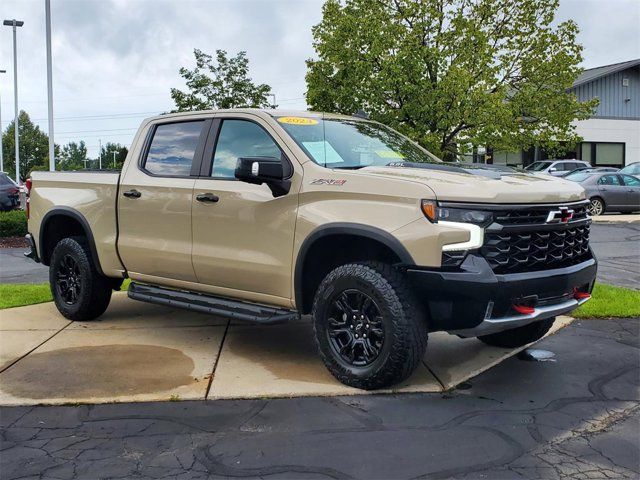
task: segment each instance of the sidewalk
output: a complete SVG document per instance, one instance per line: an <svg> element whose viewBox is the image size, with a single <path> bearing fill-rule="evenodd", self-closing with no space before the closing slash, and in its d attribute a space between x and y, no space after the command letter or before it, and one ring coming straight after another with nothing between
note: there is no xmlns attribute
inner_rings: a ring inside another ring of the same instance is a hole
<svg viewBox="0 0 640 480"><path fill-rule="evenodd" d="M270 326L239 324L207 315L132 301L123 293L117 293L103 319L93 322L70 322L60 316L52 303L17 308L0 311L0 405L15 405L128 402L132 401L261 398L350 395L367 393L340 384L327 371L315 351L310 321ZM475 339L462 339L443 333L430 334L428 352L423 363L409 380L385 392L440 392L449 389L512 356L522 349L503 349L487 346ZM564 317L557 320L552 332L569 324L571 319Z"/></svg>

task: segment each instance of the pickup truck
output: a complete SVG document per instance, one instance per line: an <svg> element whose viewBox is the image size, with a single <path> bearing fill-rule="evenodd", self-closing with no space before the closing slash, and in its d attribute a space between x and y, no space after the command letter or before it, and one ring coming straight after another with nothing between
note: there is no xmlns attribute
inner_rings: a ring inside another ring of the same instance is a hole
<svg viewBox="0 0 640 480"><path fill-rule="evenodd" d="M568 313L589 299L598 266L589 245L590 219L584 189L574 182L483 165L445 163L409 139L382 124L360 118L324 113L238 109L167 114L145 120L138 130L121 172L33 172L29 184L29 256L49 267L51 288L58 311L70 320L87 321L98 317L107 309L113 289L118 290L125 278L130 278L129 298L260 323L279 323L311 314L318 351L328 370L342 383L362 389L378 389L405 380L423 360L429 332L443 331L502 347L518 347L538 340L550 329L557 315Z"/></svg>

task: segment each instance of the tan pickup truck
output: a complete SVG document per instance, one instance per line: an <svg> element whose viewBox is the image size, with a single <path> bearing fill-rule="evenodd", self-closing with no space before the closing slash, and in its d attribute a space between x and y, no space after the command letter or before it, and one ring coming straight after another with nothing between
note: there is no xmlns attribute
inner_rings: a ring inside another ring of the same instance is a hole
<svg viewBox="0 0 640 480"><path fill-rule="evenodd" d="M596 272L596 261L589 246L590 221L583 189L574 182L483 165L447 164L390 128L361 118L308 112L242 109L161 115L142 122L121 172L34 172L30 181L29 220L30 256L50 267L50 284L58 310L69 320L97 319L107 308L112 291L130 277L129 298L262 323L296 320L303 314L312 314L318 351L330 372L344 384L366 389L386 387L407 378L423 358L429 332L444 331L503 347L521 346L542 338L558 315L569 312L589 298Z"/></svg>

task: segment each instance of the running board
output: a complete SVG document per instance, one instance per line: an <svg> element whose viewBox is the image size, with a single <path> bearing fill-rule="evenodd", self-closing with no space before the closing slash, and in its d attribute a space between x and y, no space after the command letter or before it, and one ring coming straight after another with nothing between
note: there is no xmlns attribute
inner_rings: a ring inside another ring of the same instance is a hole
<svg viewBox="0 0 640 480"><path fill-rule="evenodd" d="M297 311L271 307L209 295L176 290L160 287L140 284L132 282L128 290L128 295L130 299L174 307L181 308L193 311L226 317L237 320L266 324L282 323L300 318Z"/></svg>

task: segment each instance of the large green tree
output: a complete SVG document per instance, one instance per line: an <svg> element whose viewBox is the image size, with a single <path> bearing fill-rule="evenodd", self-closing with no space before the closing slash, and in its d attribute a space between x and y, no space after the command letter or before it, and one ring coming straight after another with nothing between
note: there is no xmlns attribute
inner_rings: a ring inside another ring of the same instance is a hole
<svg viewBox="0 0 640 480"><path fill-rule="evenodd" d="M101 154L102 158L102 165L104 169L111 169L120 170L122 167L128 153L127 147L117 143L109 142L102 146Z"/></svg>
<svg viewBox="0 0 640 480"><path fill-rule="evenodd" d="M186 80L187 92L175 88L171 88L171 95L176 107L175 111L184 111L248 107L261 108L270 106L268 99L271 92L271 87L265 84L256 85L249 76L249 61L245 52L241 51L234 57L228 58L225 50L216 50L215 60L211 55L195 48L194 52L196 63L195 69L191 70L184 67L180 68L179 73Z"/></svg>
<svg viewBox="0 0 640 480"><path fill-rule="evenodd" d="M587 118L595 106L595 102L581 103L568 90L579 73L582 47L576 41L578 28L574 21L553 22L559 0L328 0L323 7L323 20L312 29L317 58L308 61L307 86L307 102L313 109L351 113L364 110L374 119L393 126L435 152L452 159L464 146L487 145L505 149L527 148L535 144L550 148L573 144L578 139L571 121Z"/></svg>
<svg viewBox="0 0 640 480"><path fill-rule="evenodd" d="M19 116L19 129L18 127L19 139L20 175L21 181L25 181L33 170L48 170L49 165L48 146L48 135L43 132L39 127L32 122L28 114L24 111L20 111ZM9 176L15 179L15 121L11 121L3 134L3 141L4 167Z"/></svg>
<svg viewBox="0 0 640 480"><path fill-rule="evenodd" d="M85 168L85 161L87 157L87 148L84 141L77 142L70 142L66 145L63 146L56 160L56 168L62 170L79 170Z"/></svg>

